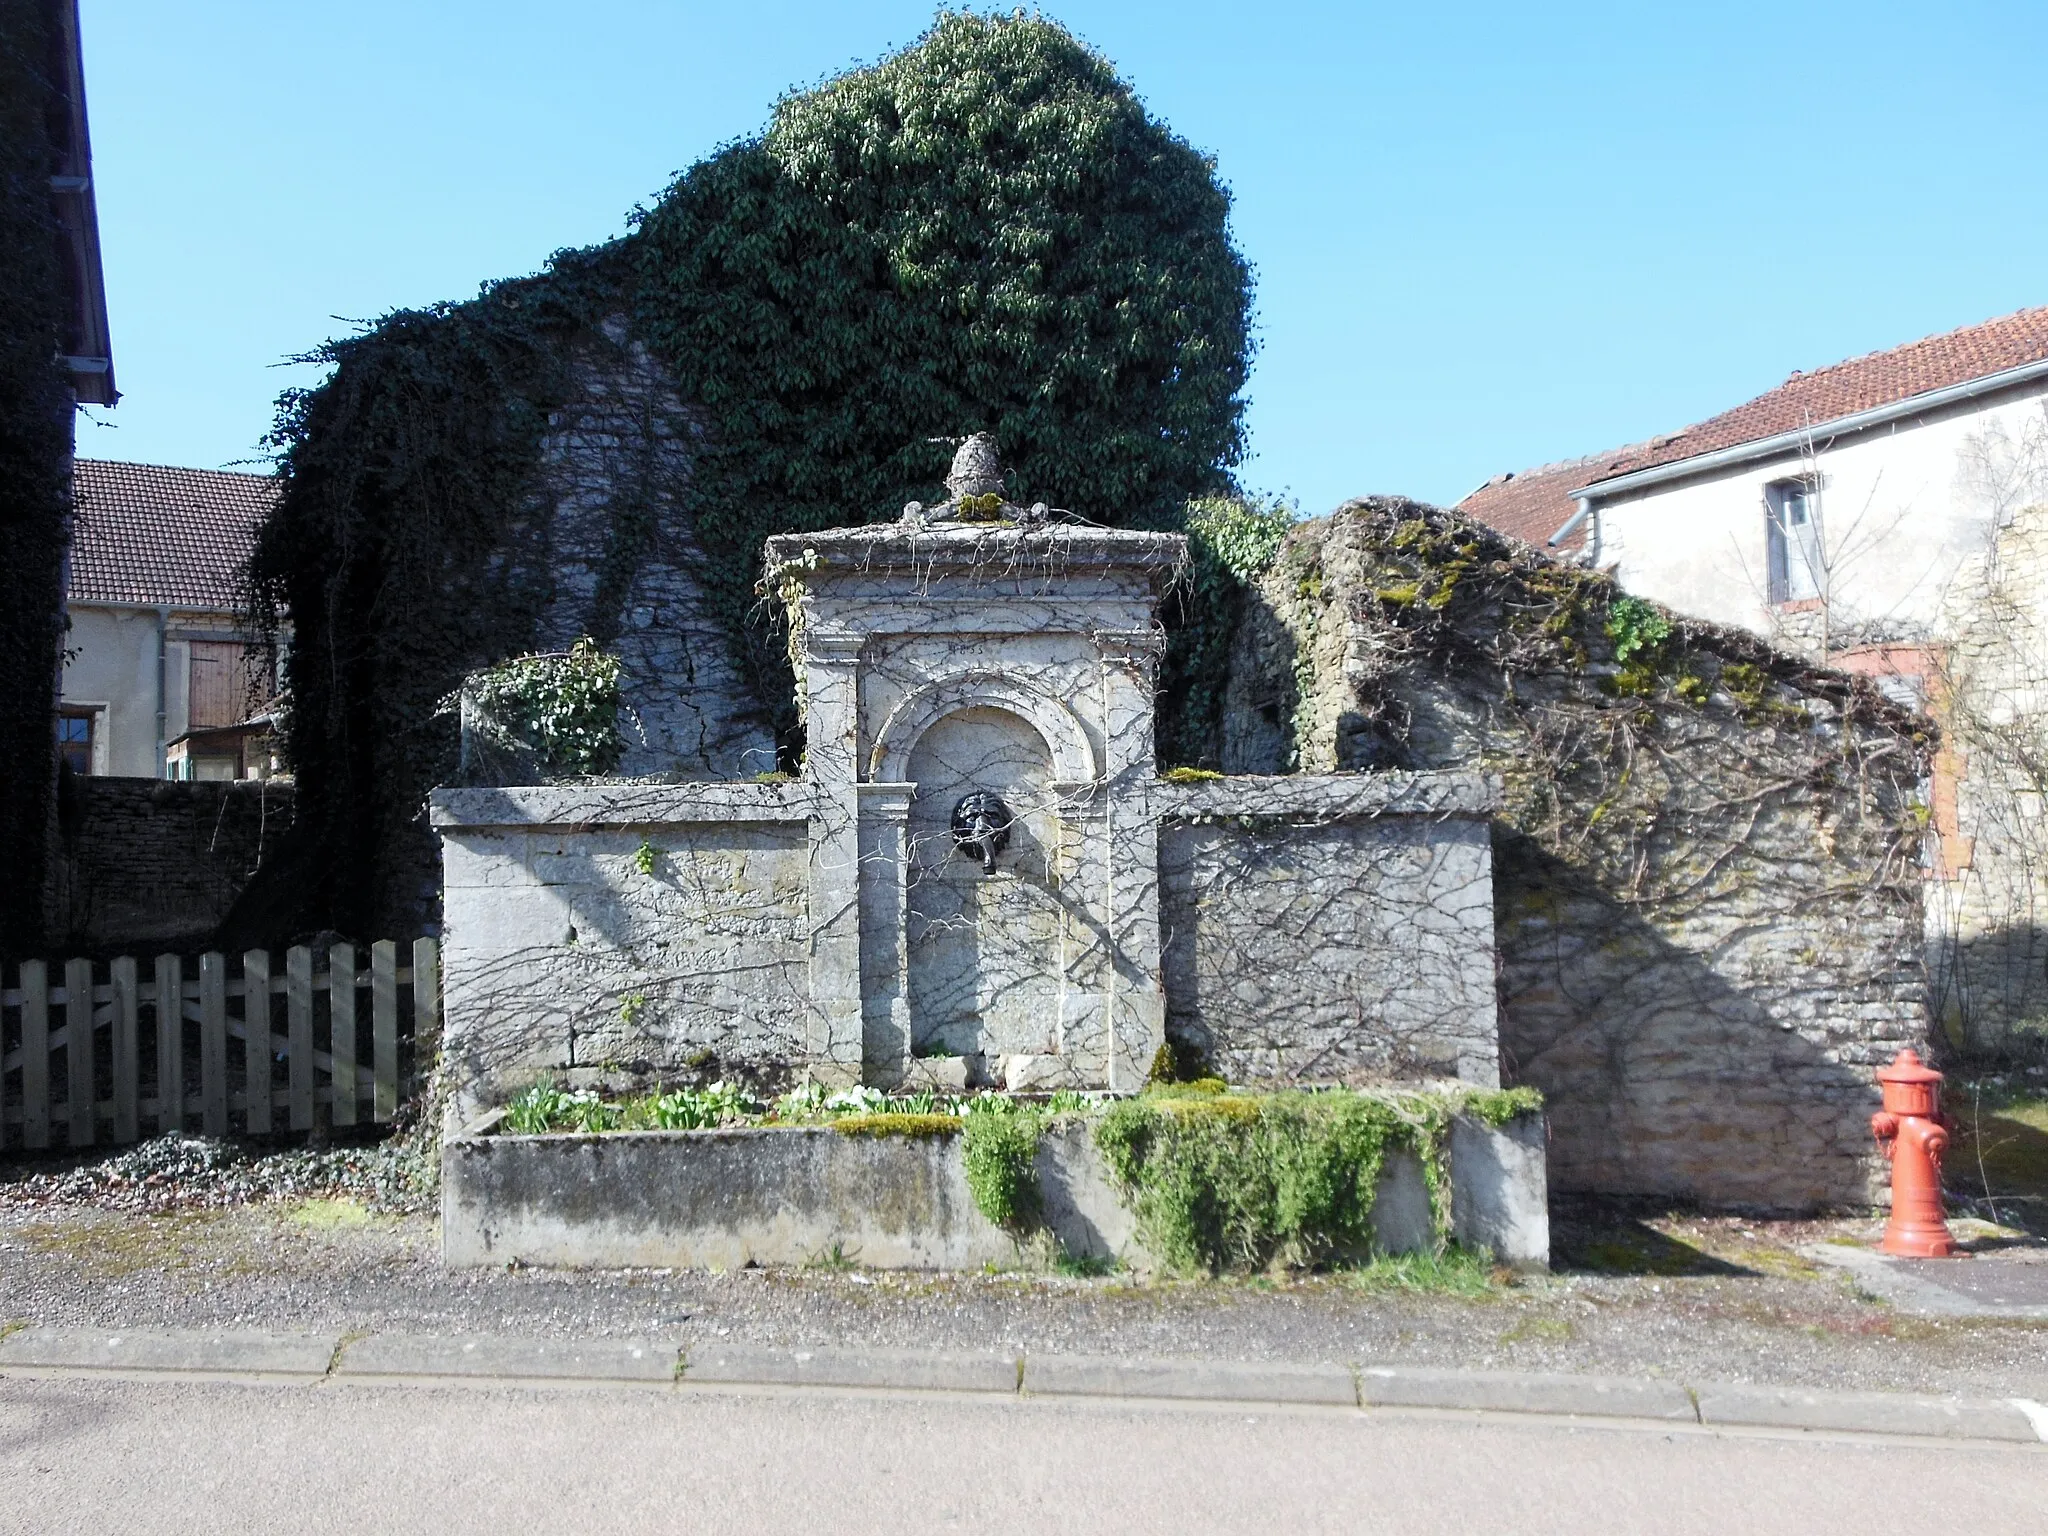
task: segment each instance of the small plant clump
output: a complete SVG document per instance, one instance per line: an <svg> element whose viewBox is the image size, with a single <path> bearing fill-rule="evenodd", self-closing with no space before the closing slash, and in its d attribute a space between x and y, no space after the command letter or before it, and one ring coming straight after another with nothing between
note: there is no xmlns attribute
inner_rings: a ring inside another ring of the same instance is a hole
<svg viewBox="0 0 2048 1536"><path fill-rule="evenodd" d="M616 770L624 748L620 732L622 666L618 657L604 652L588 637L577 640L568 653L522 656L469 675L459 693L468 750L529 757L542 775L551 778L604 775Z"/></svg>
<svg viewBox="0 0 2048 1536"><path fill-rule="evenodd" d="M1045 1116L1035 1111L1007 1112L984 1109L962 1117L965 1134L963 1153L967 1183L979 1210L993 1223L1015 1233L1035 1228L1042 1212L1035 1163Z"/></svg>

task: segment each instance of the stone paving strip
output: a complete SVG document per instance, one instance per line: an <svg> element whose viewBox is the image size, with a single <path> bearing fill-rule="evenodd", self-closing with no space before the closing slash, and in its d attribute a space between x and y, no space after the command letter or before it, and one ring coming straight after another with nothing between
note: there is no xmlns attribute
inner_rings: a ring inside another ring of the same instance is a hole
<svg viewBox="0 0 2048 1536"><path fill-rule="evenodd" d="M2048 1444L2048 1404L2017 1398L2003 1400L1652 1379L1387 1366L1271 1364L1206 1360L691 1343L682 1338L562 1340L482 1336L378 1334L294 1335L226 1330L93 1330L25 1328L0 1338L0 1377L6 1373L212 1376L227 1379L380 1382L488 1382L807 1387L1024 1396L1499 1413L1722 1428L1798 1430L2028 1445Z"/></svg>

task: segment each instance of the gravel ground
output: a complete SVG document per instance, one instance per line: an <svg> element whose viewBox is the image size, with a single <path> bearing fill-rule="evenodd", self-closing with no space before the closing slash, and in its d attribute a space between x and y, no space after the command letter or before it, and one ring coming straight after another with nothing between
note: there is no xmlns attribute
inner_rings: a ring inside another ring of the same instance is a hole
<svg viewBox="0 0 2048 1536"><path fill-rule="evenodd" d="M1562 1203L1553 1211L1558 1271L1546 1277L1497 1277L1483 1296L1415 1294L1336 1276L1158 1283L1020 1275L906 1275L841 1269L563 1272L528 1269L447 1272L438 1265L435 1230L401 1150L374 1149L262 1157L192 1140L151 1143L98 1163L0 1171L0 1324L221 1327L569 1335L664 1334L761 1342L1431 1364L2048 1397L2048 1323L1906 1317L1793 1251L1800 1243L1874 1238L1873 1222L1776 1222L1668 1213L1611 1204ZM1981 1245L2020 1254L2012 1233Z"/></svg>

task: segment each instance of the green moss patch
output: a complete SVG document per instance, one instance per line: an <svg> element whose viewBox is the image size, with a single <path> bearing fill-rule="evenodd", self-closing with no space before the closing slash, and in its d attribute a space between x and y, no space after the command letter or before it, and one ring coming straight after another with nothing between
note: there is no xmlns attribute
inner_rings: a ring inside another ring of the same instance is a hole
<svg viewBox="0 0 2048 1536"><path fill-rule="evenodd" d="M828 1122L840 1134L855 1137L886 1137L895 1136L919 1138L959 1135L962 1128L962 1117L937 1113L872 1113L847 1115Z"/></svg>

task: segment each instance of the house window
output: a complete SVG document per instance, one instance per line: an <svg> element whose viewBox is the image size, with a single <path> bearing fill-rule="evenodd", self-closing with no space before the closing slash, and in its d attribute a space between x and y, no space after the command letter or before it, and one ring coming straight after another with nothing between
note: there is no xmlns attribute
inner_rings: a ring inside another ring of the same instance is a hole
<svg viewBox="0 0 2048 1536"><path fill-rule="evenodd" d="M94 725L94 713L82 711L66 711L59 714L56 720L56 744L59 761L75 774L86 775L92 772Z"/></svg>
<svg viewBox="0 0 2048 1536"><path fill-rule="evenodd" d="M1767 561L1771 603L1780 604L1816 599L1823 595L1824 560L1820 539L1818 498L1810 481L1796 480L1775 483L1766 487L1767 521Z"/></svg>

